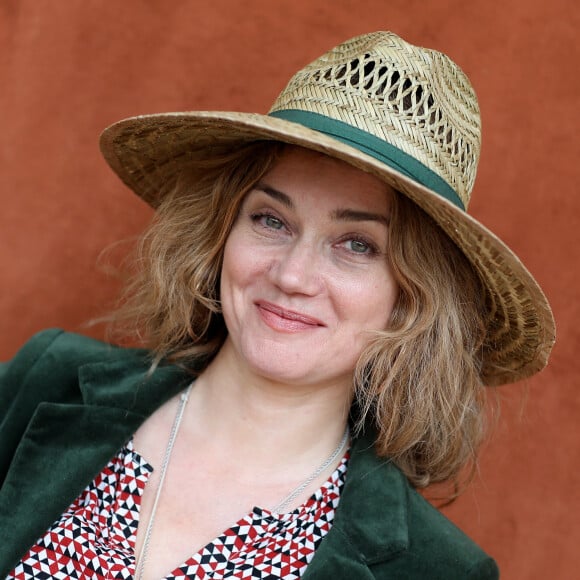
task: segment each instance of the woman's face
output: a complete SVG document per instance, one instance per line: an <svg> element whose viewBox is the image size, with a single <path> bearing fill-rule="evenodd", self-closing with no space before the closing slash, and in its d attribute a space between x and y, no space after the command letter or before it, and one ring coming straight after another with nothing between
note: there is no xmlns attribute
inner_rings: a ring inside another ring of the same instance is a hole
<svg viewBox="0 0 580 580"><path fill-rule="evenodd" d="M239 362L257 374L277 381L304 384L339 383L350 388L354 368L368 338L368 331L385 329L397 294L397 287L387 261L387 234L392 190L376 178L340 161L301 148L287 148L274 166L246 196L225 246L221 285L222 308L229 335L227 339Z"/></svg>

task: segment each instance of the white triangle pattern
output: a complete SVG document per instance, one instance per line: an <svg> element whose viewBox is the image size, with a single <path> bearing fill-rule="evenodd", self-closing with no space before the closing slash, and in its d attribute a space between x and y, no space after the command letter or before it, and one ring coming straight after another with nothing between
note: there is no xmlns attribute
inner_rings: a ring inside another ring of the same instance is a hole
<svg viewBox="0 0 580 580"><path fill-rule="evenodd" d="M141 496L152 470L151 466L135 451L131 440L107 465L61 517L37 542L5 580L78 580L90 578L96 580L132 580L135 568L134 548ZM164 580L188 580L248 579L255 580L299 579L312 559L318 546L331 527L345 477L348 460L348 451L338 467L325 483L301 506L288 514L274 514L267 510L256 508L168 575Z"/></svg>

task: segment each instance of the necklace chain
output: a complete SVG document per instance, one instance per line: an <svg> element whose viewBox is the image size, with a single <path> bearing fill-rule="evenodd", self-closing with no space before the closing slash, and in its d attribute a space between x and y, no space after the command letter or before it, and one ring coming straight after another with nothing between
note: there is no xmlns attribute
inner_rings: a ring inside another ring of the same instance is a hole
<svg viewBox="0 0 580 580"><path fill-rule="evenodd" d="M172 453L184 412L193 384L193 382L181 395L179 404L166 447L161 469L160 476L140 555L136 565L135 580L141 580L147 559L156 514ZM330 456L311 474L284 499L272 509L272 513L282 513L287 506L294 500L325 470L336 460L347 442L349 435L348 424L340 443Z"/></svg>
<svg viewBox="0 0 580 580"><path fill-rule="evenodd" d="M278 504L272 509L272 513L282 513L288 505L300 495L311 483L335 461L344 447L349 437L349 427L347 425L340 443L334 451L321 465L287 496Z"/></svg>
<svg viewBox="0 0 580 580"><path fill-rule="evenodd" d="M189 385L186 391L181 394L179 406L174 420L166 448L162 464L159 481L157 486L156 493L144 540L138 562L136 566L136 571L135 576L136 580L141 580L147 559L149 547L157 509L171 456L175 442L183 416L186 404L188 400L193 384Z"/></svg>

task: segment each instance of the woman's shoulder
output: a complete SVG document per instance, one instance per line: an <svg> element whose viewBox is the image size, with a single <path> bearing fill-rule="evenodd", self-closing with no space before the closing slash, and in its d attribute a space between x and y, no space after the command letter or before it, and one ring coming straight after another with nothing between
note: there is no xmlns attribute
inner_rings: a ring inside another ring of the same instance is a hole
<svg viewBox="0 0 580 580"><path fill-rule="evenodd" d="M431 578L450 578L454 577L469 578L487 578L491 579L499 577L499 573L496 562L476 543L443 514L414 489L410 488L408 495L408 508L407 512L409 531L409 555L414 560L421 560L427 567L425 571L431 570Z"/></svg>
<svg viewBox="0 0 580 580"><path fill-rule="evenodd" d="M345 487L339 506L338 526L367 563L375 578L389 578L393 577L443 579L453 578L496 579L499 574L494 560L442 513L413 488L405 476L393 462L377 456L367 436L355 441Z"/></svg>
<svg viewBox="0 0 580 580"><path fill-rule="evenodd" d="M121 347L84 335L65 331L59 328L51 328L40 331L32 336L18 351L15 358L18 359L24 358L33 359L45 351L49 350L54 353L59 353L64 356L78 357L82 360L117 352L118 353L143 353L148 352L143 349L134 349Z"/></svg>
<svg viewBox="0 0 580 580"><path fill-rule="evenodd" d="M123 348L86 336L54 328L41 331L31 337L18 351L11 361L0 363L0 378L8 376L24 378L31 373L44 372L48 366L53 371L71 369L76 369L85 364L93 362L125 360L143 362L149 355L148 351L143 349Z"/></svg>
<svg viewBox="0 0 580 580"><path fill-rule="evenodd" d="M141 349L120 348L104 342L78 334L66 332L60 329L49 329L37 333L24 344L10 361L0 363L0 416L4 416L12 406L17 405L32 409L41 401L64 402L73 402L80 397L79 388L79 374L84 367L99 363L119 365L128 369L134 369L144 372L150 363L149 353Z"/></svg>

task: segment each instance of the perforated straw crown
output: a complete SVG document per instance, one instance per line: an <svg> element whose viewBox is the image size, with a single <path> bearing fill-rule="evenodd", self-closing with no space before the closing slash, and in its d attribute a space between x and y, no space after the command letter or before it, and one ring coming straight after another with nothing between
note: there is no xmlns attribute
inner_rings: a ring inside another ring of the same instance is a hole
<svg viewBox="0 0 580 580"><path fill-rule="evenodd" d="M462 209L466 209L475 179L480 150L480 117L476 96L466 76L449 58L439 52L413 47L395 35L378 32L356 38L335 48L300 71L291 79L270 110L271 116L299 123L327 134L380 160L435 191Z"/></svg>
<svg viewBox="0 0 580 580"><path fill-rule="evenodd" d="M222 152L256 140L273 140L299 145L343 160L377 176L415 202L454 240L478 273L486 289L487 317L487 348L484 355L482 377L486 384L496 385L528 377L545 366L554 341L555 327L549 305L539 286L512 251L492 233L466 213L475 178L480 149L480 118L476 96L466 76L448 57L438 52L411 45L390 32L376 32L348 40L297 72L275 102L268 115L230 112L182 112L142 116L123 120L106 129L100 138L103 156L123 181L147 202L156 207L184 169L217 148Z"/></svg>

